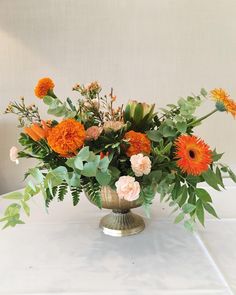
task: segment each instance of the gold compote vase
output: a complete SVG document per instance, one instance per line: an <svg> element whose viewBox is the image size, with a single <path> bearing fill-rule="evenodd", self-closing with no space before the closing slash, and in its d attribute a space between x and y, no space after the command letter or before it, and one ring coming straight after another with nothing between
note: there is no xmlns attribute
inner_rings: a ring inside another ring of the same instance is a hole
<svg viewBox="0 0 236 295"><path fill-rule="evenodd" d="M133 235L138 233L144 230L145 224L143 218L140 216L131 212L131 209L139 207L142 205L142 201L139 199L130 202L119 198L115 190L108 186L101 186L101 196L102 208L106 209L110 209L113 211L102 218L100 222L100 228L102 229L103 233L107 235L119 237ZM85 194L90 202L94 204L88 193L87 194L85 190Z"/></svg>

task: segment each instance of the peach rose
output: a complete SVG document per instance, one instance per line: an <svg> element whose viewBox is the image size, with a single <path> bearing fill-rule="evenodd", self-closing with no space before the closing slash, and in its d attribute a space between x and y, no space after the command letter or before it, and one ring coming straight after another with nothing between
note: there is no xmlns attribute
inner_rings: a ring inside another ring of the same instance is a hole
<svg viewBox="0 0 236 295"><path fill-rule="evenodd" d="M130 159L131 165L131 167L135 175L135 176L139 177L143 175L143 174L147 175L150 173L151 169L151 162L148 156L144 156L142 155L144 154L140 153L136 155L132 155Z"/></svg>
<svg viewBox="0 0 236 295"><path fill-rule="evenodd" d="M124 125L125 124L121 121L106 121L103 126L105 132L108 133L112 131L116 131L115 132L121 129Z"/></svg>
<svg viewBox="0 0 236 295"><path fill-rule="evenodd" d="M86 140L97 140L98 138L101 134L103 130L103 128L101 127L95 126L91 126L93 127L89 127L86 131Z"/></svg>
<svg viewBox="0 0 236 295"><path fill-rule="evenodd" d="M139 198L140 188L139 182L135 181L135 178L130 176L121 176L117 182L115 183L116 189L117 194L120 199L124 199L128 201L133 201Z"/></svg>
<svg viewBox="0 0 236 295"><path fill-rule="evenodd" d="M14 145L10 150L9 157L10 155L10 160L16 163L17 164L19 164L19 160L17 158L18 154L18 150Z"/></svg>

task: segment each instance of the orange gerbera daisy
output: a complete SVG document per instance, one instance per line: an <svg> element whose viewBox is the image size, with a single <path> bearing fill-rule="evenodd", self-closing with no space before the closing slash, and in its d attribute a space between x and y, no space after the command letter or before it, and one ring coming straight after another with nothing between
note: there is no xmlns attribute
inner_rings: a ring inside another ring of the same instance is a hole
<svg viewBox="0 0 236 295"><path fill-rule="evenodd" d="M136 132L131 130L125 134L124 139L128 141L129 143L129 145L127 149L126 150L126 154L129 158L130 157L133 155L140 154L138 153L150 154L151 150L151 143L146 134L140 133L141 132Z"/></svg>
<svg viewBox="0 0 236 295"><path fill-rule="evenodd" d="M49 78L43 78L39 80L34 90L35 94L38 98L42 98L47 95L50 90L52 91L55 86L53 81Z"/></svg>
<svg viewBox="0 0 236 295"><path fill-rule="evenodd" d="M200 139L195 136L185 135L180 135L175 142L176 151L177 165L182 171L188 174L197 176L204 172L204 171L208 170L208 166L212 163L212 152L209 147L204 141Z"/></svg>
<svg viewBox="0 0 236 295"><path fill-rule="evenodd" d="M51 129L47 138L49 146L56 152L61 155L65 157L71 156L76 154L78 149L79 149L83 146L86 136L85 130L83 125L74 119L66 119Z"/></svg>
<svg viewBox="0 0 236 295"><path fill-rule="evenodd" d="M214 89L210 92L213 99L218 103L224 104L223 105L224 109L228 112L232 114L235 119L236 113L236 104L234 100L232 100L225 90L224 90L220 88L218 89ZM219 109L218 106L217 109ZM222 110L221 108L220 110Z"/></svg>

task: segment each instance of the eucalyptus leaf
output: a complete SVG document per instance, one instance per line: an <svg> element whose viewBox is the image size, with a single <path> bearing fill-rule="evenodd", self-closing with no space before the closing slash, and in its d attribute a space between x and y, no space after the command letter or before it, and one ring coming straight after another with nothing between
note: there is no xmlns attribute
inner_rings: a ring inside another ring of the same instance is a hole
<svg viewBox="0 0 236 295"><path fill-rule="evenodd" d="M29 172L32 177L38 182L36 183L42 183L44 179L44 177L41 171L37 168L32 168L28 170L30 171Z"/></svg>
<svg viewBox="0 0 236 295"><path fill-rule="evenodd" d="M186 132L187 128L187 123L185 122L178 122L177 121L176 126L179 132L184 133Z"/></svg>
<svg viewBox="0 0 236 295"><path fill-rule="evenodd" d="M96 166L94 162L87 162L89 163L85 163L84 166L83 171L82 169L81 174L87 177L95 177L97 172L97 164Z"/></svg>
<svg viewBox="0 0 236 295"><path fill-rule="evenodd" d="M23 199L23 194L20 192L13 192L11 193L4 196L3 195L3 199L14 200L19 200Z"/></svg>
<svg viewBox="0 0 236 295"><path fill-rule="evenodd" d="M151 131L147 131L146 133L149 139L154 142L159 142L162 138L162 137L161 133L157 130L149 130Z"/></svg>
<svg viewBox="0 0 236 295"><path fill-rule="evenodd" d="M83 170L83 162L81 158L80 157L76 157L74 161L74 165L77 169L82 170Z"/></svg>
<svg viewBox="0 0 236 295"><path fill-rule="evenodd" d="M83 148L82 148L78 154L77 158L78 157L83 161L87 161L90 155L89 147L87 146Z"/></svg>
<svg viewBox="0 0 236 295"><path fill-rule="evenodd" d="M109 184L111 180L111 173L110 175L109 171L103 172L99 170L98 170L96 175L96 179L100 185L101 185L105 186Z"/></svg>

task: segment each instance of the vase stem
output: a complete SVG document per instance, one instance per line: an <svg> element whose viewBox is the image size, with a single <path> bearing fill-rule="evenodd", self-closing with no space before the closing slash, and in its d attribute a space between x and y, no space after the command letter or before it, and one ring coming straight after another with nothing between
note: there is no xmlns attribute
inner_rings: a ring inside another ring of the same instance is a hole
<svg viewBox="0 0 236 295"><path fill-rule="evenodd" d="M142 231L145 227L144 221L143 221L142 217L138 215L133 213L128 209L127 210L123 209L113 209L111 213L103 217L100 222L100 226L105 234L118 237L131 235L136 234Z"/></svg>

